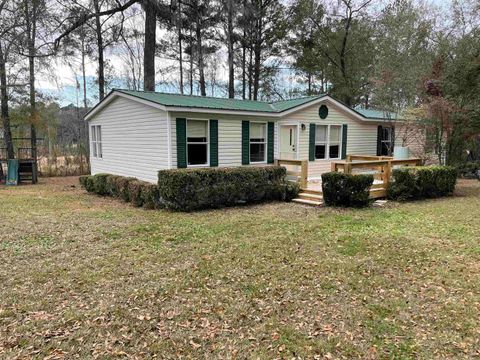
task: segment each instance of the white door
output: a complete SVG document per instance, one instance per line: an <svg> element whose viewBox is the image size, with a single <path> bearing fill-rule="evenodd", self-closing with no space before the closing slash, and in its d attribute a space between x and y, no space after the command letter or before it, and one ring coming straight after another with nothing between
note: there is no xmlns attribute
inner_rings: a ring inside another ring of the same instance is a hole
<svg viewBox="0 0 480 360"><path fill-rule="evenodd" d="M280 159L297 159L297 125L281 125L280 128Z"/></svg>

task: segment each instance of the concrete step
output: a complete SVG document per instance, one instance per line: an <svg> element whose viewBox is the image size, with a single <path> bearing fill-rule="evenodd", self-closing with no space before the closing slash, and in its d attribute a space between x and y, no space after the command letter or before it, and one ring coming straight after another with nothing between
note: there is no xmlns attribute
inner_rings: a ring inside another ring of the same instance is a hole
<svg viewBox="0 0 480 360"><path fill-rule="evenodd" d="M315 201L323 201L323 197L322 194L319 194L300 192L298 196L298 198L303 199Z"/></svg>
<svg viewBox="0 0 480 360"><path fill-rule="evenodd" d="M323 201L313 200L304 199L300 198L296 198L292 200L293 202L306 205L315 206L319 206L323 205Z"/></svg>

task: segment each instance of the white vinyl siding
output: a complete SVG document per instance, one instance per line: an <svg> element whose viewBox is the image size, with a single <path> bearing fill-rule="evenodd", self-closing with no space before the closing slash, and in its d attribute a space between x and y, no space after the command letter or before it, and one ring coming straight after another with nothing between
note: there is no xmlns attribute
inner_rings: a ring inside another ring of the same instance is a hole
<svg viewBox="0 0 480 360"><path fill-rule="evenodd" d="M276 119L254 116L248 116L230 115L210 113L209 114L193 113L177 113L173 112L169 114L171 119L172 161L172 167L177 168L176 122L176 118L195 119L203 119L205 120L214 119L218 120L218 167L233 167L242 165L242 121L246 120L252 122L258 122L266 124L270 121L276 123ZM278 128L275 123L274 130L274 154L276 154L278 147ZM265 162L258 164L265 165Z"/></svg>
<svg viewBox="0 0 480 360"><path fill-rule="evenodd" d="M309 124L314 123L317 125L348 125L347 136L347 154L368 155L376 155L377 143L377 123L372 123L364 122L352 118L352 116L343 111L336 105L326 100L325 104L329 107L329 113L326 119L320 119L318 112L321 103L310 106L302 110L295 112L284 117L280 120L279 124L290 124L294 123L306 125L304 131L299 127L298 159L305 160L309 158ZM308 163L308 168L309 178L320 178L322 173L331 171L331 159L322 160L318 159Z"/></svg>
<svg viewBox="0 0 480 360"><path fill-rule="evenodd" d="M139 178L138 179L156 183L158 170L168 168L168 154L167 119L166 112L128 99L120 97L114 100L90 120L90 126L101 125L102 159L91 156L91 174L106 173Z"/></svg>

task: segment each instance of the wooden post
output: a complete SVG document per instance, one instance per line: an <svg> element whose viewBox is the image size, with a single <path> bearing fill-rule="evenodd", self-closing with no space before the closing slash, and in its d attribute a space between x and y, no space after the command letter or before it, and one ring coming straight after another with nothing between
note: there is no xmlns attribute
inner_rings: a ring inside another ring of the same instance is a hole
<svg viewBox="0 0 480 360"><path fill-rule="evenodd" d="M348 163L345 163L344 169L344 173L347 174L351 174L352 170L352 163L350 162L346 162Z"/></svg>
<svg viewBox="0 0 480 360"><path fill-rule="evenodd" d="M352 156L351 155L347 155L346 158L346 162L352 162Z"/></svg>
<svg viewBox="0 0 480 360"><path fill-rule="evenodd" d="M307 160L302 160L301 163L301 171L300 182L300 186L302 189L306 189L308 184L308 164Z"/></svg>
<svg viewBox="0 0 480 360"><path fill-rule="evenodd" d="M386 166L384 168L385 173L384 176L384 185L386 189L390 181L392 170L392 162L390 161L388 161Z"/></svg>

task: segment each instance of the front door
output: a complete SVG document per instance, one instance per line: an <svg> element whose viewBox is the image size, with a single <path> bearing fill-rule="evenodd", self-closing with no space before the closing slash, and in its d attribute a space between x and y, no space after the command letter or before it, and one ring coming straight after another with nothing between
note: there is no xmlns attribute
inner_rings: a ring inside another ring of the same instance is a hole
<svg viewBox="0 0 480 360"><path fill-rule="evenodd" d="M280 159L297 159L297 125L282 125L280 128Z"/></svg>

